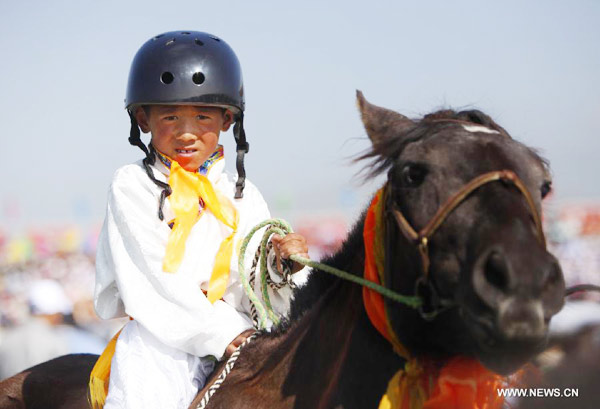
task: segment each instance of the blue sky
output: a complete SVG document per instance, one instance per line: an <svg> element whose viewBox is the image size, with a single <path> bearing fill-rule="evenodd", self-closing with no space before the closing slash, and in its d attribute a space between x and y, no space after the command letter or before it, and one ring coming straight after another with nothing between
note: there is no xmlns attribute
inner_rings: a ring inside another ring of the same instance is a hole
<svg viewBox="0 0 600 409"><path fill-rule="evenodd" d="M361 89L370 101L415 117L441 107L477 107L490 115L516 138L541 150L552 164L557 200L600 200L600 121L600 2L592 0L566 2L549 0L515 1L305 1L299 2L263 1L58 1L0 2L0 82L0 116L3 157L0 165L5 181L0 191L0 227L57 222L90 222L102 220L108 186L115 169L140 158L141 151L128 145L128 119L122 106L129 65L137 49L151 36L169 30L197 30L218 34L234 48L242 64L247 97L246 126L251 149L246 161L249 178L261 189L274 214L291 219L338 213L353 219L381 181L358 182L359 166L350 160L369 146L354 101L355 89ZM221 137L228 154L234 149L230 132Z"/></svg>

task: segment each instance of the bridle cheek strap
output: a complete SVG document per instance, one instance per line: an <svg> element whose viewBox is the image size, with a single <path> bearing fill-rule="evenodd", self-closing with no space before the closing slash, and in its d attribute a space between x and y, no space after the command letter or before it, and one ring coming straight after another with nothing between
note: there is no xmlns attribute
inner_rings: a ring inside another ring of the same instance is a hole
<svg viewBox="0 0 600 409"><path fill-rule="evenodd" d="M451 213L473 192L483 186L491 182L500 181L514 185L524 197L527 203L536 228L538 238L543 247L546 248L546 242L540 215L531 194L519 177L513 171L507 170L489 172L474 178L451 197L446 202L436 213L426 226L418 232L412 227L395 203L392 204L392 212L400 229L407 238L417 245L421 257L422 263L423 276L426 281L429 277L429 272L430 262L428 246L430 239L436 231Z"/></svg>

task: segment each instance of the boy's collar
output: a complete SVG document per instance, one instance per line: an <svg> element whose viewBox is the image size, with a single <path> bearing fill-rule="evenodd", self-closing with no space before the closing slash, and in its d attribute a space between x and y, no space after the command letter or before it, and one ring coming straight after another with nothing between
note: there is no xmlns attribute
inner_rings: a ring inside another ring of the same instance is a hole
<svg viewBox="0 0 600 409"><path fill-rule="evenodd" d="M218 166L214 169L214 165L220 162L224 157L224 151L223 146L219 144L214 151L205 162L201 165L197 171L199 174L210 177L208 178L217 180L219 175L222 171L225 166ZM171 165L171 159L154 148L153 149L156 153L156 155L164 167L163 174L168 175Z"/></svg>
<svg viewBox="0 0 600 409"><path fill-rule="evenodd" d="M224 157L224 151L223 146L219 144L214 151L205 162L201 165L197 171L199 173L202 175L206 175L210 169L216 162ZM172 160L167 156L163 154L154 148L157 156L164 165L170 170Z"/></svg>

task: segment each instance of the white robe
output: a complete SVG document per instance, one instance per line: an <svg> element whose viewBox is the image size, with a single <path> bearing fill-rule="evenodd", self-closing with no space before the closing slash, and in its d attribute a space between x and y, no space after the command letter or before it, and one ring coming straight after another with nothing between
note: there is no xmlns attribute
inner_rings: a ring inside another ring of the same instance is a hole
<svg viewBox="0 0 600 409"><path fill-rule="evenodd" d="M210 360L198 361L198 357L222 357L228 344L243 331L253 327L249 316L250 304L243 290L238 271L237 251L232 255L230 277L223 299L211 304L202 291L207 289L216 254L223 239L230 235L230 230L205 209L189 234L183 260L176 274L162 272L162 263L170 230L168 223L174 216L167 198L164 203L164 221L158 219L158 206L161 189L152 182L140 161L117 170L109 190L106 218L99 238L96 266L95 308L99 316L105 319L128 316L135 320L128 324L117 342L106 408L116 407L137 408L181 408L180 398L175 396L181 392L180 379L188 379L186 393L194 393L201 386L207 374L198 374L198 367L210 373ZM238 232L235 237L234 249L256 224L270 217L266 203L255 186L247 179L243 199L234 199L235 185L234 179L224 173L224 158L212 164L206 175L214 187L230 199L237 209L239 216ZM269 290L273 308L283 315L288 309L291 295L290 289L285 287L278 291ZM261 236L258 231L248 248L244 264L248 270ZM156 179L167 182L169 169L158 160L152 168ZM112 397L132 395L129 403L110 404ZM306 280L306 273L300 272L293 277L298 284ZM179 371L181 376L165 376L170 371ZM165 403L169 396L174 403L169 407ZM155 361L150 365L143 363L147 358ZM280 278L272 273L271 278L277 282ZM260 296L258 282L255 291ZM141 395L148 395L142 401Z"/></svg>

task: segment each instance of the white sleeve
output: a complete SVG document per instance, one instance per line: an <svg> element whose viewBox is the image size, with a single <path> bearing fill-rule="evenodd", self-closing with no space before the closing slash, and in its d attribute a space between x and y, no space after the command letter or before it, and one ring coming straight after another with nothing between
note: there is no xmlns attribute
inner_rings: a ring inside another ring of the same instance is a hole
<svg viewBox="0 0 600 409"><path fill-rule="evenodd" d="M206 298L193 274L181 270L175 273L162 272L162 263L170 229L165 221L160 221L157 217L159 189L149 179L142 170L133 168L131 164L117 172L110 188L106 218L99 242L97 258L96 310L102 318L111 318L125 313L134 319L165 344L197 356L213 355L220 359L228 344L239 334L252 326L250 320L231 306L220 300L212 304Z"/></svg>

